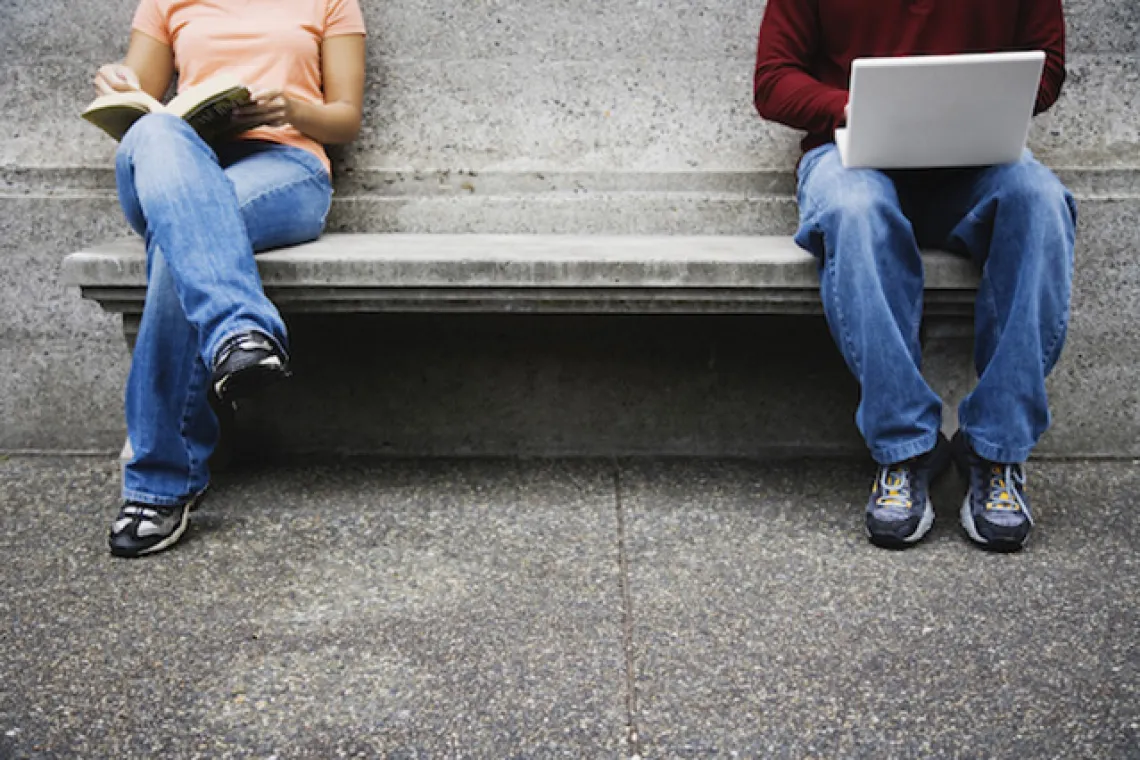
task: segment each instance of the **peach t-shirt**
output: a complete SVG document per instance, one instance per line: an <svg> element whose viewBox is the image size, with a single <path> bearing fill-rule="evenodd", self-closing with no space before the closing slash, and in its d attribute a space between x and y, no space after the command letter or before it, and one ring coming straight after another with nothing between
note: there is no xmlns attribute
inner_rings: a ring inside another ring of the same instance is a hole
<svg viewBox="0 0 1140 760"><path fill-rule="evenodd" d="M324 102L321 83L320 44L325 39L340 35L365 34L365 26L357 0L141 0L132 24L134 29L172 47L179 76L179 92L224 72L235 75L252 89L280 88L290 97L318 104ZM242 139L261 139L294 146L313 152L329 168L328 158L322 146L293 127L258 127L243 134Z"/></svg>

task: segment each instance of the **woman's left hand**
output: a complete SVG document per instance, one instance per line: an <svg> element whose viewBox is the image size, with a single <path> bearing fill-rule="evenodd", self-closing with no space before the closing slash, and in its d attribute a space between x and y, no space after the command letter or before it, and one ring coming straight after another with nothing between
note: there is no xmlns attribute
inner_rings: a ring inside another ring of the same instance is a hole
<svg viewBox="0 0 1140 760"><path fill-rule="evenodd" d="M275 127L287 125L291 122L292 106L291 102L280 89L265 89L252 92L248 103L235 109L232 117L234 121L246 127L267 126Z"/></svg>

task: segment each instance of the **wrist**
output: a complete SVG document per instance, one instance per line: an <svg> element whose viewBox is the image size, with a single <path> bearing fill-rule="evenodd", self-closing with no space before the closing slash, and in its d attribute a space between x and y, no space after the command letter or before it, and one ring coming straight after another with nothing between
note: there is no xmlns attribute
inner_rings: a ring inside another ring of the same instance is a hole
<svg viewBox="0 0 1140 760"><path fill-rule="evenodd" d="M290 124L300 129L299 123L303 122L305 117L305 112L307 104L303 101L286 96L282 96L285 103L285 121Z"/></svg>

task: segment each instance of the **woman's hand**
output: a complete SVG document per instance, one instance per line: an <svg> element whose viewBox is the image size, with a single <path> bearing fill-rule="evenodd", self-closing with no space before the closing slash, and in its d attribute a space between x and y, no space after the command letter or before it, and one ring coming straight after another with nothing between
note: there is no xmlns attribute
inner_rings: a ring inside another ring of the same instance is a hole
<svg viewBox="0 0 1140 760"><path fill-rule="evenodd" d="M278 127L290 124L293 110L292 101L284 95L282 90L274 88L259 90L252 92L248 103L235 109L232 117L234 121L242 126L249 128L260 126Z"/></svg>
<svg viewBox="0 0 1140 760"><path fill-rule="evenodd" d="M280 88L266 89L251 92L250 102L234 111L232 117L236 126L247 129L259 126L291 126L309 138L324 144L339 144L351 142L360 131L365 63L364 35L352 34L327 38L321 45L321 61L324 102L311 102L286 96Z"/></svg>
<svg viewBox="0 0 1140 760"><path fill-rule="evenodd" d="M123 63L114 63L102 66L97 72L93 81L97 94L104 95L119 92L140 90L141 86L138 78L133 69Z"/></svg>

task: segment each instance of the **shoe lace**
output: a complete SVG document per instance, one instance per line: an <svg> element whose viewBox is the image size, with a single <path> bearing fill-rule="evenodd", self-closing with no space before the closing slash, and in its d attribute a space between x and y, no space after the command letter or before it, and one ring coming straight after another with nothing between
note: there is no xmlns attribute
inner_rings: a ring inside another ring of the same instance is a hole
<svg viewBox="0 0 1140 760"><path fill-rule="evenodd" d="M911 497L910 470L906 465L890 465L881 468L878 483L880 494L876 502L878 507L895 507L908 510L912 507L913 501Z"/></svg>
<svg viewBox="0 0 1140 760"><path fill-rule="evenodd" d="M1023 468L1018 464L1003 464L991 463L989 470L989 495L984 506L987 510L1016 512L1022 510L1023 506L1017 489L1025 486L1025 474Z"/></svg>
<svg viewBox="0 0 1140 760"><path fill-rule="evenodd" d="M153 506L145 504L132 502L126 504L121 510L123 514L132 517L149 520L154 520L159 517L159 513Z"/></svg>

